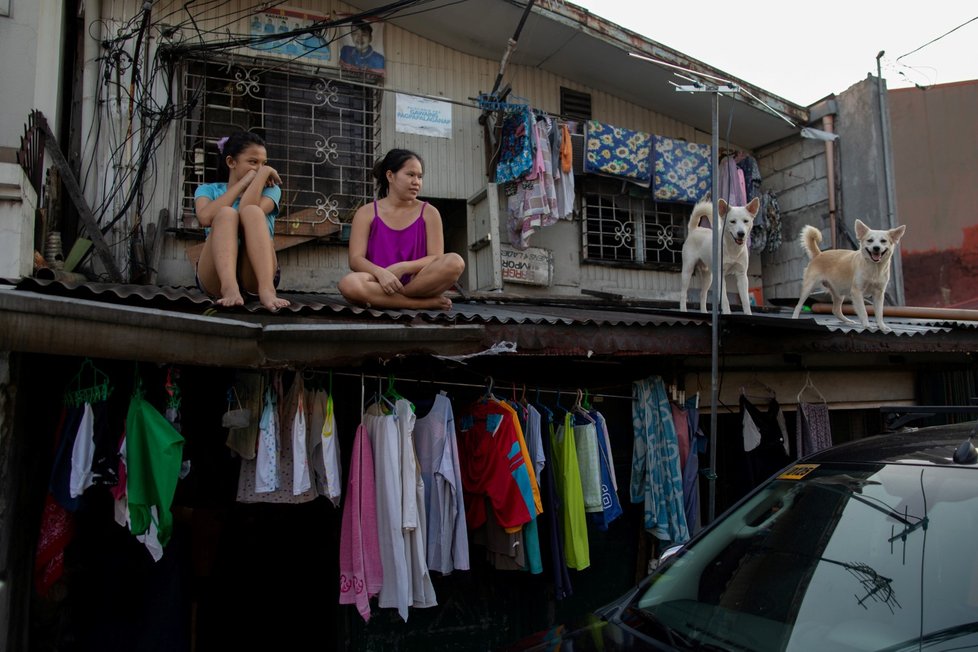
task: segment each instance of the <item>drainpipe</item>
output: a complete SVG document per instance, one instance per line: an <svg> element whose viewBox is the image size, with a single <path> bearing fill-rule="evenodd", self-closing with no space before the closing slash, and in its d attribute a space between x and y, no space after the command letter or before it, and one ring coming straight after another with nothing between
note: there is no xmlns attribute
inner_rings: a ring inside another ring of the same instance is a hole
<svg viewBox="0 0 978 652"><path fill-rule="evenodd" d="M890 134L886 98L881 70L881 59L886 51L880 50L876 58L877 66L877 84L880 125L882 141L885 191L887 206L887 213L886 228L891 229L896 227L895 208L895 200L893 186L893 176L891 166L890 141ZM900 305L905 304L901 256L895 254L892 259L893 275L893 281L890 286L894 291L895 304Z"/></svg>
<svg viewBox="0 0 978 652"><path fill-rule="evenodd" d="M828 139L825 143L826 170L828 189L829 225L831 240L831 249L837 248L836 237L836 204L835 181L834 146L834 140ZM824 131L830 133L834 133L834 117L831 113L823 117L822 124Z"/></svg>

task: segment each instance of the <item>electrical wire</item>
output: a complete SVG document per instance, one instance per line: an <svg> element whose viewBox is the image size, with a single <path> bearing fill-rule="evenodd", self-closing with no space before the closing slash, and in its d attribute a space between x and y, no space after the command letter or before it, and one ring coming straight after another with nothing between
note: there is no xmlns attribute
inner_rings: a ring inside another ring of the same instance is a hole
<svg viewBox="0 0 978 652"><path fill-rule="evenodd" d="M932 44L935 43L956 31L976 20L978 20L978 16L976 16L955 27L947 32L927 42L911 51L901 55L895 59L895 62L899 62L903 58L915 53Z"/></svg>

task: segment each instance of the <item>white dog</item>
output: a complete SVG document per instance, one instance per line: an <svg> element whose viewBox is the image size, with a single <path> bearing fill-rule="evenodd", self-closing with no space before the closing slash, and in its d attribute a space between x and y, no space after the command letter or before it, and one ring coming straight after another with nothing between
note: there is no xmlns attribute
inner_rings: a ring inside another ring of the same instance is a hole
<svg viewBox="0 0 978 652"><path fill-rule="evenodd" d="M738 207L730 206L721 198L718 203L718 214L723 223L723 236L721 242L721 264L723 277L734 276L744 313L750 315L751 310L748 292L748 275L749 253L747 243L759 205L759 198L755 198L746 206ZM712 282L713 229L699 226L704 216L712 226L712 201L701 201L695 205L688 224L688 233L682 248L682 285L680 303L680 310L685 312L687 308L687 294L693 273L698 270L701 284L700 295L700 310L705 312L708 293ZM721 299L722 311L726 314L731 312L728 296L721 283Z"/></svg>
<svg viewBox="0 0 978 652"><path fill-rule="evenodd" d="M873 230L857 219L854 225L860 247L857 251L836 249L821 251L818 246L822 239L820 231L812 226L805 226L799 236L799 244L807 251L810 261L804 273L800 297L792 316L797 319L804 303L817 284L822 284L827 288L833 299L833 314L840 320L848 324L856 324L842 313L842 304L847 295L851 297L854 310L858 316L863 327L868 329L869 323L864 297L872 296L876 321L880 331L891 332L891 328L883 323L883 309L885 290L889 281L893 252L906 230L906 225L887 230Z"/></svg>

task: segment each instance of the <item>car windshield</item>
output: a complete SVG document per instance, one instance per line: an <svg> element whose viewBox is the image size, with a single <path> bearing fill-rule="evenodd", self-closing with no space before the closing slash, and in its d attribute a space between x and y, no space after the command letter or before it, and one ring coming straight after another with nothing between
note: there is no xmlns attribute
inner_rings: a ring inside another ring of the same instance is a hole
<svg viewBox="0 0 978 652"><path fill-rule="evenodd" d="M970 468L898 465L799 465L785 472L721 519L717 526L682 550L656 575L625 612L626 623L647 635L682 649L733 650L950 650L978 646L978 474Z"/></svg>

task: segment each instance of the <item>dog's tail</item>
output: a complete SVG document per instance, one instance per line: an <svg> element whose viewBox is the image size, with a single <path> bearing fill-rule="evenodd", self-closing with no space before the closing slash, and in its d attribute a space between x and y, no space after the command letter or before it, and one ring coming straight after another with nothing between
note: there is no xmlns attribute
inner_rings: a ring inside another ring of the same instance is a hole
<svg viewBox="0 0 978 652"><path fill-rule="evenodd" d="M821 232L815 226L807 225L802 228L798 241L800 245L806 252L809 258L813 259L821 253L819 246L822 240Z"/></svg>
<svg viewBox="0 0 978 652"><path fill-rule="evenodd" d="M703 225L707 228L712 228L712 220L713 206L711 201L699 201L694 207L689 220L688 227L688 232L692 232L696 228L701 226L701 221L705 219L706 223Z"/></svg>

